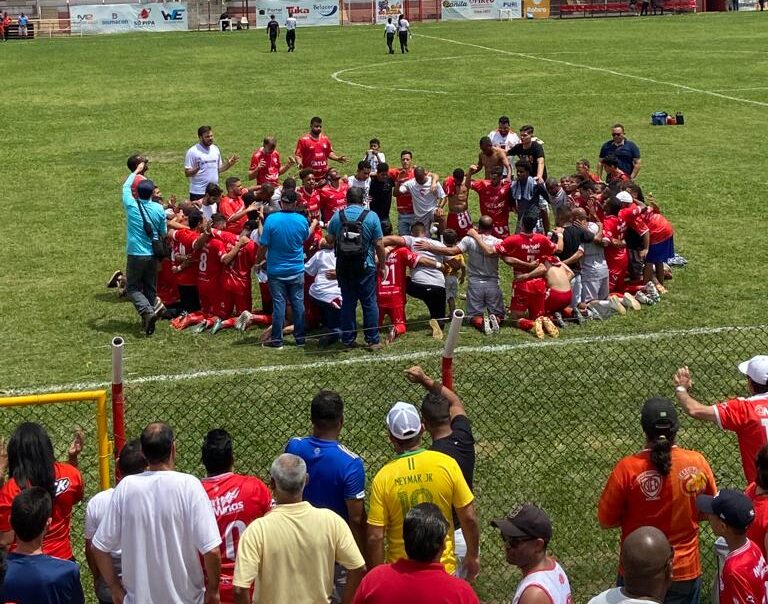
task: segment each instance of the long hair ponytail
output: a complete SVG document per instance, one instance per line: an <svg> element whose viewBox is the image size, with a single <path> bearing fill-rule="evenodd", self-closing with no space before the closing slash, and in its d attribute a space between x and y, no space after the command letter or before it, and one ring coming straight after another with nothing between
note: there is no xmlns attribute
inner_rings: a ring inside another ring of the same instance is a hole
<svg viewBox="0 0 768 604"><path fill-rule="evenodd" d="M671 453L672 446L675 444L677 430L671 427L657 427L646 434L650 447L650 460L652 464L662 476L667 476L670 472L672 464Z"/></svg>
<svg viewBox="0 0 768 604"><path fill-rule="evenodd" d="M30 487L41 487L48 492L53 500L56 494L55 479L55 460L52 443L45 429L39 424L32 422L24 422L18 426L8 441L8 466L9 474L16 482L19 488L23 490Z"/></svg>

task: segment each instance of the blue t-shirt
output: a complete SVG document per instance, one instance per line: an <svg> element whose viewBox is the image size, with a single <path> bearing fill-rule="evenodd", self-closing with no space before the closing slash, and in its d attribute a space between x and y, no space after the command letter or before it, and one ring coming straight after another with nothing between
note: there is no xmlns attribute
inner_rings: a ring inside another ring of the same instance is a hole
<svg viewBox="0 0 768 604"><path fill-rule="evenodd" d="M303 494L304 500L316 507L330 509L346 520L348 519L346 500L364 499L365 493L365 474L362 459L337 441L322 440L312 436L291 438L284 451L301 457L307 465L309 480Z"/></svg>
<svg viewBox="0 0 768 604"><path fill-rule="evenodd" d="M21 26L27 26L28 24L28 18L25 16L20 16L18 19L18 25Z"/></svg>
<svg viewBox="0 0 768 604"><path fill-rule="evenodd" d="M45 555L29 555L10 553L7 558L7 570L4 584L0 592L0 602L12 602L16 604L83 604L85 600L80 579L80 571L78 565L71 561L58 559Z"/></svg>
<svg viewBox="0 0 768 604"><path fill-rule="evenodd" d="M378 216L374 211L370 211L363 222L362 227L363 245L367 250L366 262L365 265L367 269L375 269L376 265L375 260L375 242L383 237L380 220ZM328 224L327 231L338 239L341 233L341 221L339 217L339 211L336 211ZM353 204L345 208L345 216L348 222L353 222L361 215L365 208L361 205L357 204Z"/></svg>
<svg viewBox="0 0 768 604"><path fill-rule="evenodd" d="M267 268L266 272L269 277L289 277L304 273L304 254L303 245L309 234L309 225L307 220L301 213L288 211L280 211L269 214L264 223L263 230L259 238L259 245L267 248L266 264Z"/></svg>
<svg viewBox="0 0 768 604"><path fill-rule="evenodd" d="M167 224L164 210L161 204L151 201L139 201L133 197L131 186L135 177L132 172L123 184L122 193L122 200L126 214L126 221L127 237L126 246L128 255L153 256L151 241L144 229L144 224L138 204L141 203L147 221L152 228L154 234L158 237L165 237L167 230Z"/></svg>
<svg viewBox="0 0 768 604"><path fill-rule="evenodd" d="M615 146L612 141L608 141L602 145L599 156L602 159L609 155L614 155L617 159L619 168L629 176L633 173L634 160L640 158L640 151L635 143L625 138L623 145Z"/></svg>

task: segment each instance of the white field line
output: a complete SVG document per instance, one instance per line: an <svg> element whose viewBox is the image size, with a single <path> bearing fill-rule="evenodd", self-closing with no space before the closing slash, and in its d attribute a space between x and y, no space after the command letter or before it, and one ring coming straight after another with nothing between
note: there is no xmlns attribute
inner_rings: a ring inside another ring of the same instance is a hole
<svg viewBox="0 0 768 604"><path fill-rule="evenodd" d="M435 357L441 354L441 350L432 350L395 354L375 354L339 360L323 360L303 364L281 365L208 370L175 374L164 374L124 379L125 383L130 386L152 383L181 382L207 378L244 377L274 372L299 371L370 364L388 362L411 361ZM599 343L622 343L724 333L735 331L765 330L768 325L755 326L731 326L695 328L636 334L596 336L541 341L537 340L517 343L474 346L460 346L456 348L456 354L469 353L501 353L522 350L532 350L548 348L558 348ZM0 392L4 396L18 396L70 391L76 391L109 388L110 382L76 382L78 383L60 384L33 388L5 389Z"/></svg>
<svg viewBox="0 0 768 604"><path fill-rule="evenodd" d="M766 107L768 107L768 102L759 101L732 96L709 90L702 89L667 81L631 74L624 73L614 70L535 55L505 50L441 37L422 34L413 34L417 36L463 46L485 50L511 56L516 56L533 60L552 63L612 75L619 77L637 80L659 85L664 85L687 91L711 96L727 100Z"/></svg>

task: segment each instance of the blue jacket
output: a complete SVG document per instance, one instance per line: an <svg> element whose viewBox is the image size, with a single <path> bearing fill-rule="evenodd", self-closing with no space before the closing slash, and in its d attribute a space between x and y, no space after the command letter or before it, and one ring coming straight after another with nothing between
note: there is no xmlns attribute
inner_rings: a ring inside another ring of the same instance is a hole
<svg viewBox="0 0 768 604"><path fill-rule="evenodd" d="M159 237L166 237L167 227L165 213L161 204L151 201L140 201L134 198L131 189L135 176L132 172L123 184L122 193L122 199L126 214L126 250L128 255L143 256L153 256L150 238L146 234L138 204L141 203L145 215L155 234Z"/></svg>

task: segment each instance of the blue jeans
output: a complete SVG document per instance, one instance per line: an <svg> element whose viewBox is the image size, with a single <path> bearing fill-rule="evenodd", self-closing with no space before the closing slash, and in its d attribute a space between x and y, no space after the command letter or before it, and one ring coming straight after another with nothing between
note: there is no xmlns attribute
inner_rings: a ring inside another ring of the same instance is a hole
<svg viewBox="0 0 768 604"><path fill-rule="evenodd" d="M411 234L411 227L415 220L415 215L411 213L412 214L398 214L398 234L401 236L406 236ZM430 225L427 225L428 230Z"/></svg>
<svg viewBox="0 0 768 604"><path fill-rule="evenodd" d="M334 337L336 342L341 339L340 316L340 309L326 302L323 302L313 297L312 300L320 310L322 325L329 331L328 335Z"/></svg>
<svg viewBox="0 0 768 604"><path fill-rule="evenodd" d="M668 590L664 600L664 604L700 604L702 580L700 576L694 579L683 581L673 581ZM618 587L624 587L624 582L623 576L619 575L616 583Z"/></svg>
<svg viewBox="0 0 768 604"><path fill-rule="evenodd" d="M290 302L293 316L294 337L297 344L305 344L304 305L304 272L300 274L287 277L279 277L272 275L268 275L268 284L273 299L272 330L271 340L273 344L283 344L283 330L287 303Z"/></svg>
<svg viewBox="0 0 768 604"><path fill-rule="evenodd" d="M356 340L357 334L356 309L359 300L363 311L363 328L365 341L369 344L376 344L380 342L378 322L378 308L376 294L377 282L375 269L367 268L361 277L354 279L345 278L339 275L338 280L342 295L341 319L340 323L341 331L341 341L346 345L350 345Z"/></svg>

